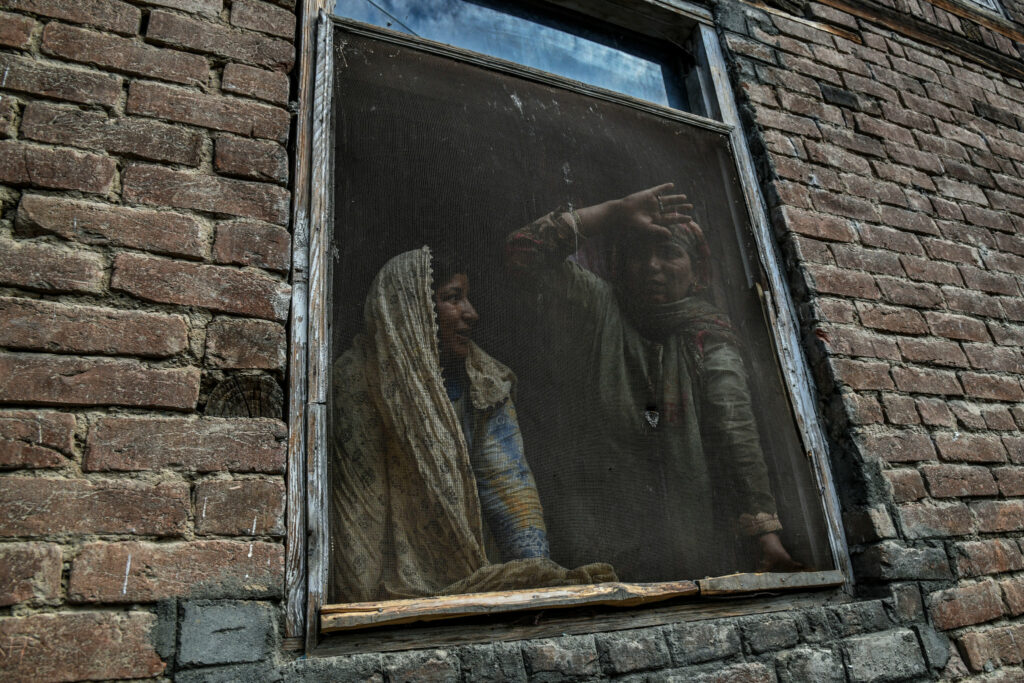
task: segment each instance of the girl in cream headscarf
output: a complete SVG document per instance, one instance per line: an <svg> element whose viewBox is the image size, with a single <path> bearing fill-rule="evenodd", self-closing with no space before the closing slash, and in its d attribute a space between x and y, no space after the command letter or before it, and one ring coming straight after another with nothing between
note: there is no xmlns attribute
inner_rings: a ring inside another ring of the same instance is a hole
<svg viewBox="0 0 1024 683"><path fill-rule="evenodd" d="M592 564L571 571L551 562L541 507L533 477L526 462L512 398L516 376L469 339L478 316L469 301L467 274L449 269L432 277L430 251L425 247L395 256L381 269L370 288L364 311L366 329L333 365L334 433L331 467L331 554L330 599L350 602L544 586L593 583L617 580L610 565Z"/></svg>

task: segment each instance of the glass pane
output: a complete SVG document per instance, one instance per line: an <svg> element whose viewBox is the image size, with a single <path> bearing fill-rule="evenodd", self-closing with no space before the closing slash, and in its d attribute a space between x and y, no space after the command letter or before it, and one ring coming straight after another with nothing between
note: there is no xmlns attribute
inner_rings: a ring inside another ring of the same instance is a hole
<svg viewBox="0 0 1024 683"><path fill-rule="evenodd" d="M558 16L521 7L509 8L490 3L467 0L337 0L334 12L338 15L500 58L663 105L686 110L687 106L679 70L679 53L674 49L609 26L585 28L579 17Z"/></svg>
<svg viewBox="0 0 1024 683"><path fill-rule="evenodd" d="M756 290L758 268L750 248L741 188L724 134L627 106L337 29L333 174L336 179L331 298L332 361L330 459L331 603L607 581L658 582L750 571L832 568L821 503L793 419ZM672 207L688 212L701 228L693 228ZM776 534L777 546L763 547L764 534ZM684 208L676 193L687 193L692 209Z"/></svg>

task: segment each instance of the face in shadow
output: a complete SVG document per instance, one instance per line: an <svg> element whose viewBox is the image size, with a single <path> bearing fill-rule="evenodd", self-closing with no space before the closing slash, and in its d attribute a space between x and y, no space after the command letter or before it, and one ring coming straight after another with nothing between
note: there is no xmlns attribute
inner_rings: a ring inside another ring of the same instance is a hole
<svg viewBox="0 0 1024 683"><path fill-rule="evenodd" d="M479 317L469 298L469 282L466 274L458 273L439 285L435 290L434 298L437 315L439 348L442 364L448 364L457 360L464 360L469 352L469 345L475 325Z"/></svg>
<svg viewBox="0 0 1024 683"><path fill-rule="evenodd" d="M656 237L636 241L626 246L623 256L621 277L625 293L637 303L648 305L669 303L683 298L692 293L695 279L690 255L684 245L670 238Z"/></svg>

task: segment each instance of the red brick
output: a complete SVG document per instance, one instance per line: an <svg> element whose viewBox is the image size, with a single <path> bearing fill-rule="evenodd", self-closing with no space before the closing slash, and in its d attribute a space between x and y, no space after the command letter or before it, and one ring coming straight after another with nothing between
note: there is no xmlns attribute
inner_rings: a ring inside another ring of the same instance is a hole
<svg viewBox="0 0 1024 683"><path fill-rule="evenodd" d="M810 280L811 285L817 292L825 294L832 294L854 298L873 299L879 299L880 295L873 278L870 274L851 271L828 266L806 266L805 271Z"/></svg>
<svg viewBox="0 0 1024 683"><path fill-rule="evenodd" d="M968 204L965 204L961 207L966 219L972 224L1006 232L1014 232L1013 222L1007 214L1001 211L994 211L989 209L985 209Z"/></svg>
<svg viewBox="0 0 1024 683"><path fill-rule="evenodd" d="M913 398L897 394L885 393L882 397L885 408L885 412L887 420L890 424L907 425L920 424L921 421L916 409L916 404Z"/></svg>
<svg viewBox="0 0 1024 683"><path fill-rule="evenodd" d="M949 241L931 238L922 238L921 242L930 258L972 264L979 263L978 251L975 248Z"/></svg>
<svg viewBox="0 0 1024 683"><path fill-rule="evenodd" d="M903 359L918 363L929 363L957 367L967 367L967 360L959 344L954 342L931 339L912 339L905 338L897 340Z"/></svg>
<svg viewBox="0 0 1024 683"><path fill-rule="evenodd" d="M4 607L28 601L54 601L59 599L61 590L62 554L60 547L54 544L42 543L0 543L0 606Z"/></svg>
<svg viewBox="0 0 1024 683"><path fill-rule="evenodd" d="M279 473L284 471L287 431L280 421L260 418L132 418L106 417L98 420L89 433L84 465L87 471L140 471L172 468L201 472L222 471Z"/></svg>
<svg viewBox="0 0 1024 683"><path fill-rule="evenodd" d="M923 433L906 430L890 430L873 433L867 433L857 436L856 441L863 456L867 458L880 458L888 462L906 462L936 460L935 449L929 436Z"/></svg>
<svg viewBox="0 0 1024 683"><path fill-rule="evenodd" d="M154 649L156 615L140 612L58 612L0 619L0 640L4 645L4 675L11 681L48 681L147 678L160 675L166 667Z"/></svg>
<svg viewBox="0 0 1024 683"><path fill-rule="evenodd" d="M925 334L928 330L926 323L920 313L913 309L858 302L857 306L861 322L867 327L905 334Z"/></svg>
<svg viewBox="0 0 1024 683"><path fill-rule="evenodd" d="M987 429L985 418L980 405L963 401L950 401L949 405L956 416L959 423L968 430L983 430ZM998 435L992 437L998 440ZM976 435L979 437L984 437L984 435Z"/></svg>
<svg viewBox="0 0 1024 683"><path fill-rule="evenodd" d="M9 476L0 478L0 501L6 514L0 519L0 536L46 536L68 534L146 534L162 536L180 535L186 528L189 506L189 489L186 483L164 483L156 484L127 480L91 480Z"/></svg>
<svg viewBox="0 0 1024 683"><path fill-rule="evenodd" d="M200 482L195 489L195 515L197 533L239 536L265 535L280 536L284 534L285 487L280 480L256 480L248 479L229 481L220 480Z"/></svg>
<svg viewBox="0 0 1024 683"><path fill-rule="evenodd" d="M111 287L150 301L203 307L216 311L282 321L287 318L290 290L287 285L260 272L241 270L225 266L203 265L129 254L120 254L115 258Z"/></svg>
<svg viewBox="0 0 1024 683"><path fill-rule="evenodd" d="M913 539L969 535L975 531L975 521L967 507L962 502L954 503L909 503L898 506L899 517L907 538Z"/></svg>
<svg viewBox="0 0 1024 683"><path fill-rule="evenodd" d="M911 132L906 129L881 120L877 118L858 113L854 117L856 130L861 133L873 136L885 141L893 141L908 146L915 146L915 141Z"/></svg>
<svg viewBox="0 0 1024 683"><path fill-rule="evenodd" d="M948 310L980 316L1002 318L1006 317L1000 304L998 298L984 293L958 287L942 286L942 291Z"/></svg>
<svg viewBox="0 0 1024 683"><path fill-rule="evenodd" d="M295 52L291 42L262 36L248 31L231 29L207 22L177 15L156 9L150 15L146 36L151 41L198 52L212 54L232 60L286 72L293 66Z"/></svg>
<svg viewBox="0 0 1024 683"><path fill-rule="evenodd" d="M993 322L989 324L989 329L992 333L992 337L997 344L1001 344L1005 346L1024 346L1024 326Z"/></svg>
<svg viewBox="0 0 1024 683"><path fill-rule="evenodd" d="M1000 581L999 585L1002 591L1004 599L1008 609L1008 614L1012 616L1018 616L1024 613L1024 577L1018 576Z"/></svg>
<svg viewBox="0 0 1024 683"><path fill-rule="evenodd" d="M290 195L287 190L273 185L222 178L185 171L174 170L163 167L138 164L129 167L124 177L124 195L126 200L161 206L168 206L257 219L283 225L287 224Z"/></svg>
<svg viewBox="0 0 1024 683"><path fill-rule="evenodd" d="M987 468L978 466L935 464L922 466L921 471L926 478L931 495L936 498L964 497L973 496L993 496L998 494L998 488L991 473Z"/></svg>
<svg viewBox="0 0 1024 683"><path fill-rule="evenodd" d="M990 341L990 338L985 323L975 319L964 316L931 311L926 311L925 317L933 334L944 337L969 341L982 342Z"/></svg>
<svg viewBox="0 0 1024 683"><path fill-rule="evenodd" d="M835 265L836 261L832 256L832 252L828 247L828 243L810 239L799 235L791 235L787 241L790 249L793 253L793 259L797 261L805 261L809 263L823 263L831 266Z"/></svg>
<svg viewBox="0 0 1024 683"><path fill-rule="evenodd" d="M171 8L181 10L188 13L201 14L213 17L217 17L223 8L223 0L146 0L146 4Z"/></svg>
<svg viewBox="0 0 1024 683"><path fill-rule="evenodd" d="M9 140L0 142L0 182L46 188L74 190L103 194L109 192L112 186L116 169L115 161L110 158L68 149L56 149L31 145Z"/></svg>
<svg viewBox="0 0 1024 683"><path fill-rule="evenodd" d="M267 598L280 597L284 576L283 545L264 542L199 541L187 543L159 544L138 542L94 543L84 546L73 562L68 589L69 600L76 602L133 603L155 601L175 597L215 599Z"/></svg>
<svg viewBox="0 0 1024 683"><path fill-rule="evenodd" d="M917 469L905 468L882 471L893 489L893 501L899 503L919 500L927 496L923 480Z"/></svg>
<svg viewBox="0 0 1024 683"><path fill-rule="evenodd" d="M971 509L977 520L977 530L981 533L997 533L1016 532L1024 530L1024 500L1015 499L1003 501L982 501L971 504Z"/></svg>
<svg viewBox="0 0 1024 683"><path fill-rule="evenodd" d="M861 328L853 327L827 325L819 327L814 336L823 343L832 355L846 355L858 357L877 358L892 360L900 359L899 351L894 340ZM840 362L837 367L844 366ZM844 371L852 368L844 367Z"/></svg>
<svg viewBox="0 0 1024 683"><path fill-rule="evenodd" d="M968 288L979 291L1016 297L1019 293L1019 289L1015 278L1011 275L984 271L978 268L964 265L960 267L961 274Z"/></svg>
<svg viewBox="0 0 1024 683"><path fill-rule="evenodd" d="M233 0L231 8L230 21L233 26L255 30L291 40L295 37L295 13L258 0Z"/></svg>
<svg viewBox="0 0 1024 683"><path fill-rule="evenodd" d="M964 585L932 593L927 600L932 620L936 627L942 630L947 630L985 622L1001 617L1003 613L1002 604L996 584L990 580L976 584Z"/></svg>
<svg viewBox="0 0 1024 683"><path fill-rule="evenodd" d="M903 392L945 395L962 395L963 391L954 373L948 371L944 371L927 368L905 367L897 367L892 369L892 376L898 389Z"/></svg>
<svg viewBox="0 0 1024 683"><path fill-rule="evenodd" d="M967 396L979 398L1006 401L1019 401L1024 400L1024 392L1017 377L1009 377L969 372L962 372L960 378Z"/></svg>
<svg viewBox="0 0 1024 683"><path fill-rule="evenodd" d="M970 361L972 367L991 371L1012 373L1024 376L1024 358L1020 350L989 345L975 344L964 344L964 349Z"/></svg>
<svg viewBox="0 0 1024 683"><path fill-rule="evenodd" d="M867 424L878 424L884 421L882 410L878 402L874 397L850 391L840 393L844 410L851 423L860 425Z"/></svg>
<svg viewBox="0 0 1024 683"><path fill-rule="evenodd" d="M288 272L291 261L291 246L289 232L276 226L249 220L236 220L218 224L213 249L214 260L220 263L255 266L281 272Z"/></svg>
<svg viewBox="0 0 1024 683"><path fill-rule="evenodd" d="M934 440L943 459L952 461L969 462L1006 462L1006 451L998 436L993 435L975 434L956 432L943 432L934 435Z"/></svg>
<svg viewBox="0 0 1024 683"><path fill-rule="evenodd" d="M268 321L233 319L217 319L210 324L207 329L205 362L212 367L235 369L256 369L283 370L286 359L286 333L283 326Z"/></svg>
<svg viewBox="0 0 1024 683"><path fill-rule="evenodd" d="M903 255L900 258L908 277L913 280L945 284L962 285L962 280L959 270L952 263L939 262L913 256Z"/></svg>
<svg viewBox="0 0 1024 683"><path fill-rule="evenodd" d="M941 305L944 300L940 289L930 284L910 282L901 278L879 277L875 280L882 292L882 297L887 301L894 304L920 307L925 308L933 308Z"/></svg>
<svg viewBox="0 0 1024 683"><path fill-rule="evenodd" d="M839 267L854 270L863 270L875 273L897 276L904 276L904 271L898 255L884 250L866 249L856 245L844 244L833 244L831 249L835 257L835 262Z"/></svg>
<svg viewBox="0 0 1024 683"><path fill-rule="evenodd" d="M927 425L936 426L955 427L957 423L955 418L949 409L944 399L940 399L919 397L914 399L923 422Z"/></svg>
<svg viewBox="0 0 1024 683"><path fill-rule="evenodd" d="M980 541L961 542L953 544L953 554L955 558L957 570L960 576L972 577L990 574L1002 573L1024 569L1024 558L1015 542L1008 540L988 540Z"/></svg>
<svg viewBox="0 0 1024 683"><path fill-rule="evenodd" d="M250 179L283 184L288 181L288 155L284 148L276 142L243 138L223 134L215 140L214 167L218 173Z"/></svg>
<svg viewBox="0 0 1024 683"><path fill-rule="evenodd" d="M222 90L226 93L247 96L278 104L287 104L289 97L289 81L286 74L233 63L229 63L224 68L221 84Z"/></svg>
<svg viewBox="0 0 1024 683"><path fill-rule="evenodd" d="M997 670L990 675L985 675L984 680L994 683L1015 683L1020 677L1020 669L996 669L1003 665L1020 664L1022 657L1020 643L1024 635L1024 630L1019 624L1003 627L998 627L983 631L973 630L963 633L957 640L960 650L963 654L967 664L973 671L982 672Z"/></svg>
<svg viewBox="0 0 1024 683"><path fill-rule="evenodd" d="M42 52L71 61L84 63L119 72L191 85L205 86L209 76L209 68L204 57L174 50L157 48L134 40L51 22L43 31Z"/></svg>
<svg viewBox="0 0 1024 683"><path fill-rule="evenodd" d="M240 98L212 95L149 81L133 81L130 87L126 110L129 114L137 114L260 138L272 139L282 143L287 141L291 117L286 110Z"/></svg>
<svg viewBox="0 0 1024 683"><path fill-rule="evenodd" d="M775 129L809 138L821 138L817 125L813 119L766 108L757 108L756 113L757 122L764 128Z"/></svg>
<svg viewBox="0 0 1024 683"><path fill-rule="evenodd" d="M109 118L103 113L58 106L42 102L32 102L25 109L21 125L21 134L23 138L49 143L62 144L89 149L100 149L122 155L195 166L201 162L202 136L196 132L145 119L129 118Z"/></svg>
<svg viewBox="0 0 1024 683"><path fill-rule="evenodd" d="M140 10L132 5L116 0L77 0L70 2L63 0L4 0L4 7L80 24L96 27L127 35L132 35L138 32L141 16Z"/></svg>
<svg viewBox="0 0 1024 683"><path fill-rule="evenodd" d="M42 468L59 467L67 463L66 457L72 457L74 440L75 419L73 415L49 411L0 411L0 469L27 468Z"/></svg>
<svg viewBox="0 0 1024 683"><path fill-rule="evenodd" d="M81 201L60 197L23 194L16 217L16 228L19 233L38 234L46 233L58 235L65 239L87 244L121 246L164 254L194 258L203 258L208 250L203 226L194 218L178 213L140 209Z"/></svg>
<svg viewBox="0 0 1024 683"><path fill-rule="evenodd" d="M877 221L878 208L872 202L842 193L836 193L825 191L811 191L812 205L819 211L826 213L858 220Z"/></svg>
<svg viewBox="0 0 1024 683"><path fill-rule="evenodd" d="M61 353L75 353L109 355L133 355L163 357L177 354L187 349L188 329L185 319L180 316L77 305L73 306L46 301L0 297L0 344L13 349L23 349Z"/></svg>
<svg viewBox="0 0 1024 683"><path fill-rule="evenodd" d="M1024 468L1020 467L1007 466L996 468L992 471L996 477L1001 494L1008 497L1024 496Z"/></svg>
<svg viewBox="0 0 1024 683"><path fill-rule="evenodd" d="M833 359L831 362L837 381L847 385L856 390L882 390L895 388L889 373L889 364L882 362L869 362L840 359Z"/></svg>
<svg viewBox="0 0 1024 683"><path fill-rule="evenodd" d="M28 58L19 57L9 54L0 54L0 71L4 76L4 89L85 104L100 104L108 107L114 105L122 95L122 81L120 77L61 66L40 63Z"/></svg>
<svg viewBox="0 0 1024 683"><path fill-rule="evenodd" d="M0 239L0 283L33 290L53 292L75 292L96 294L104 291L106 277L103 268L103 261L97 254L63 249L55 246L28 241L12 241Z"/></svg>
<svg viewBox="0 0 1024 683"><path fill-rule="evenodd" d="M0 357L0 402L54 405L110 405L190 410L194 409L198 399L200 371L196 368L150 368L134 360L114 359L89 359L32 354L9 354Z"/></svg>
<svg viewBox="0 0 1024 683"><path fill-rule="evenodd" d="M0 45L17 49L27 49L30 43L31 35L37 24L31 17L5 12L0 12Z"/></svg>
<svg viewBox="0 0 1024 683"><path fill-rule="evenodd" d="M18 112L17 101L13 98L5 95L0 101L0 140L14 136L15 124L15 120Z"/></svg>

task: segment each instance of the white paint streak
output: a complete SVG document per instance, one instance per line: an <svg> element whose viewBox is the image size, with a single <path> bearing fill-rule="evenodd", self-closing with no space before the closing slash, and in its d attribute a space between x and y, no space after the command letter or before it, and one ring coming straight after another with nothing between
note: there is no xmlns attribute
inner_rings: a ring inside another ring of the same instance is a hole
<svg viewBox="0 0 1024 683"><path fill-rule="evenodd" d="M206 513L206 509L208 497L204 497L202 511L201 516L204 520L205 519Z"/></svg>
<svg viewBox="0 0 1024 683"><path fill-rule="evenodd" d="M250 543L247 557L251 558L253 553L253 544Z"/></svg>
<svg viewBox="0 0 1024 683"><path fill-rule="evenodd" d="M126 564L124 580L122 588L122 595L126 594L129 575L132 560L132 556L133 555L129 554Z"/></svg>
<svg viewBox="0 0 1024 683"><path fill-rule="evenodd" d="M250 535L255 535L256 526L257 522L257 515L254 515L254 517L251 530ZM250 547L250 557L251 555L251 545Z"/></svg>
<svg viewBox="0 0 1024 683"><path fill-rule="evenodd" d="M4 74L2 81L1 83L0 81L0 87L5 87L7 78L8 76L10 67L8 65L5 69Z"/></svg>

